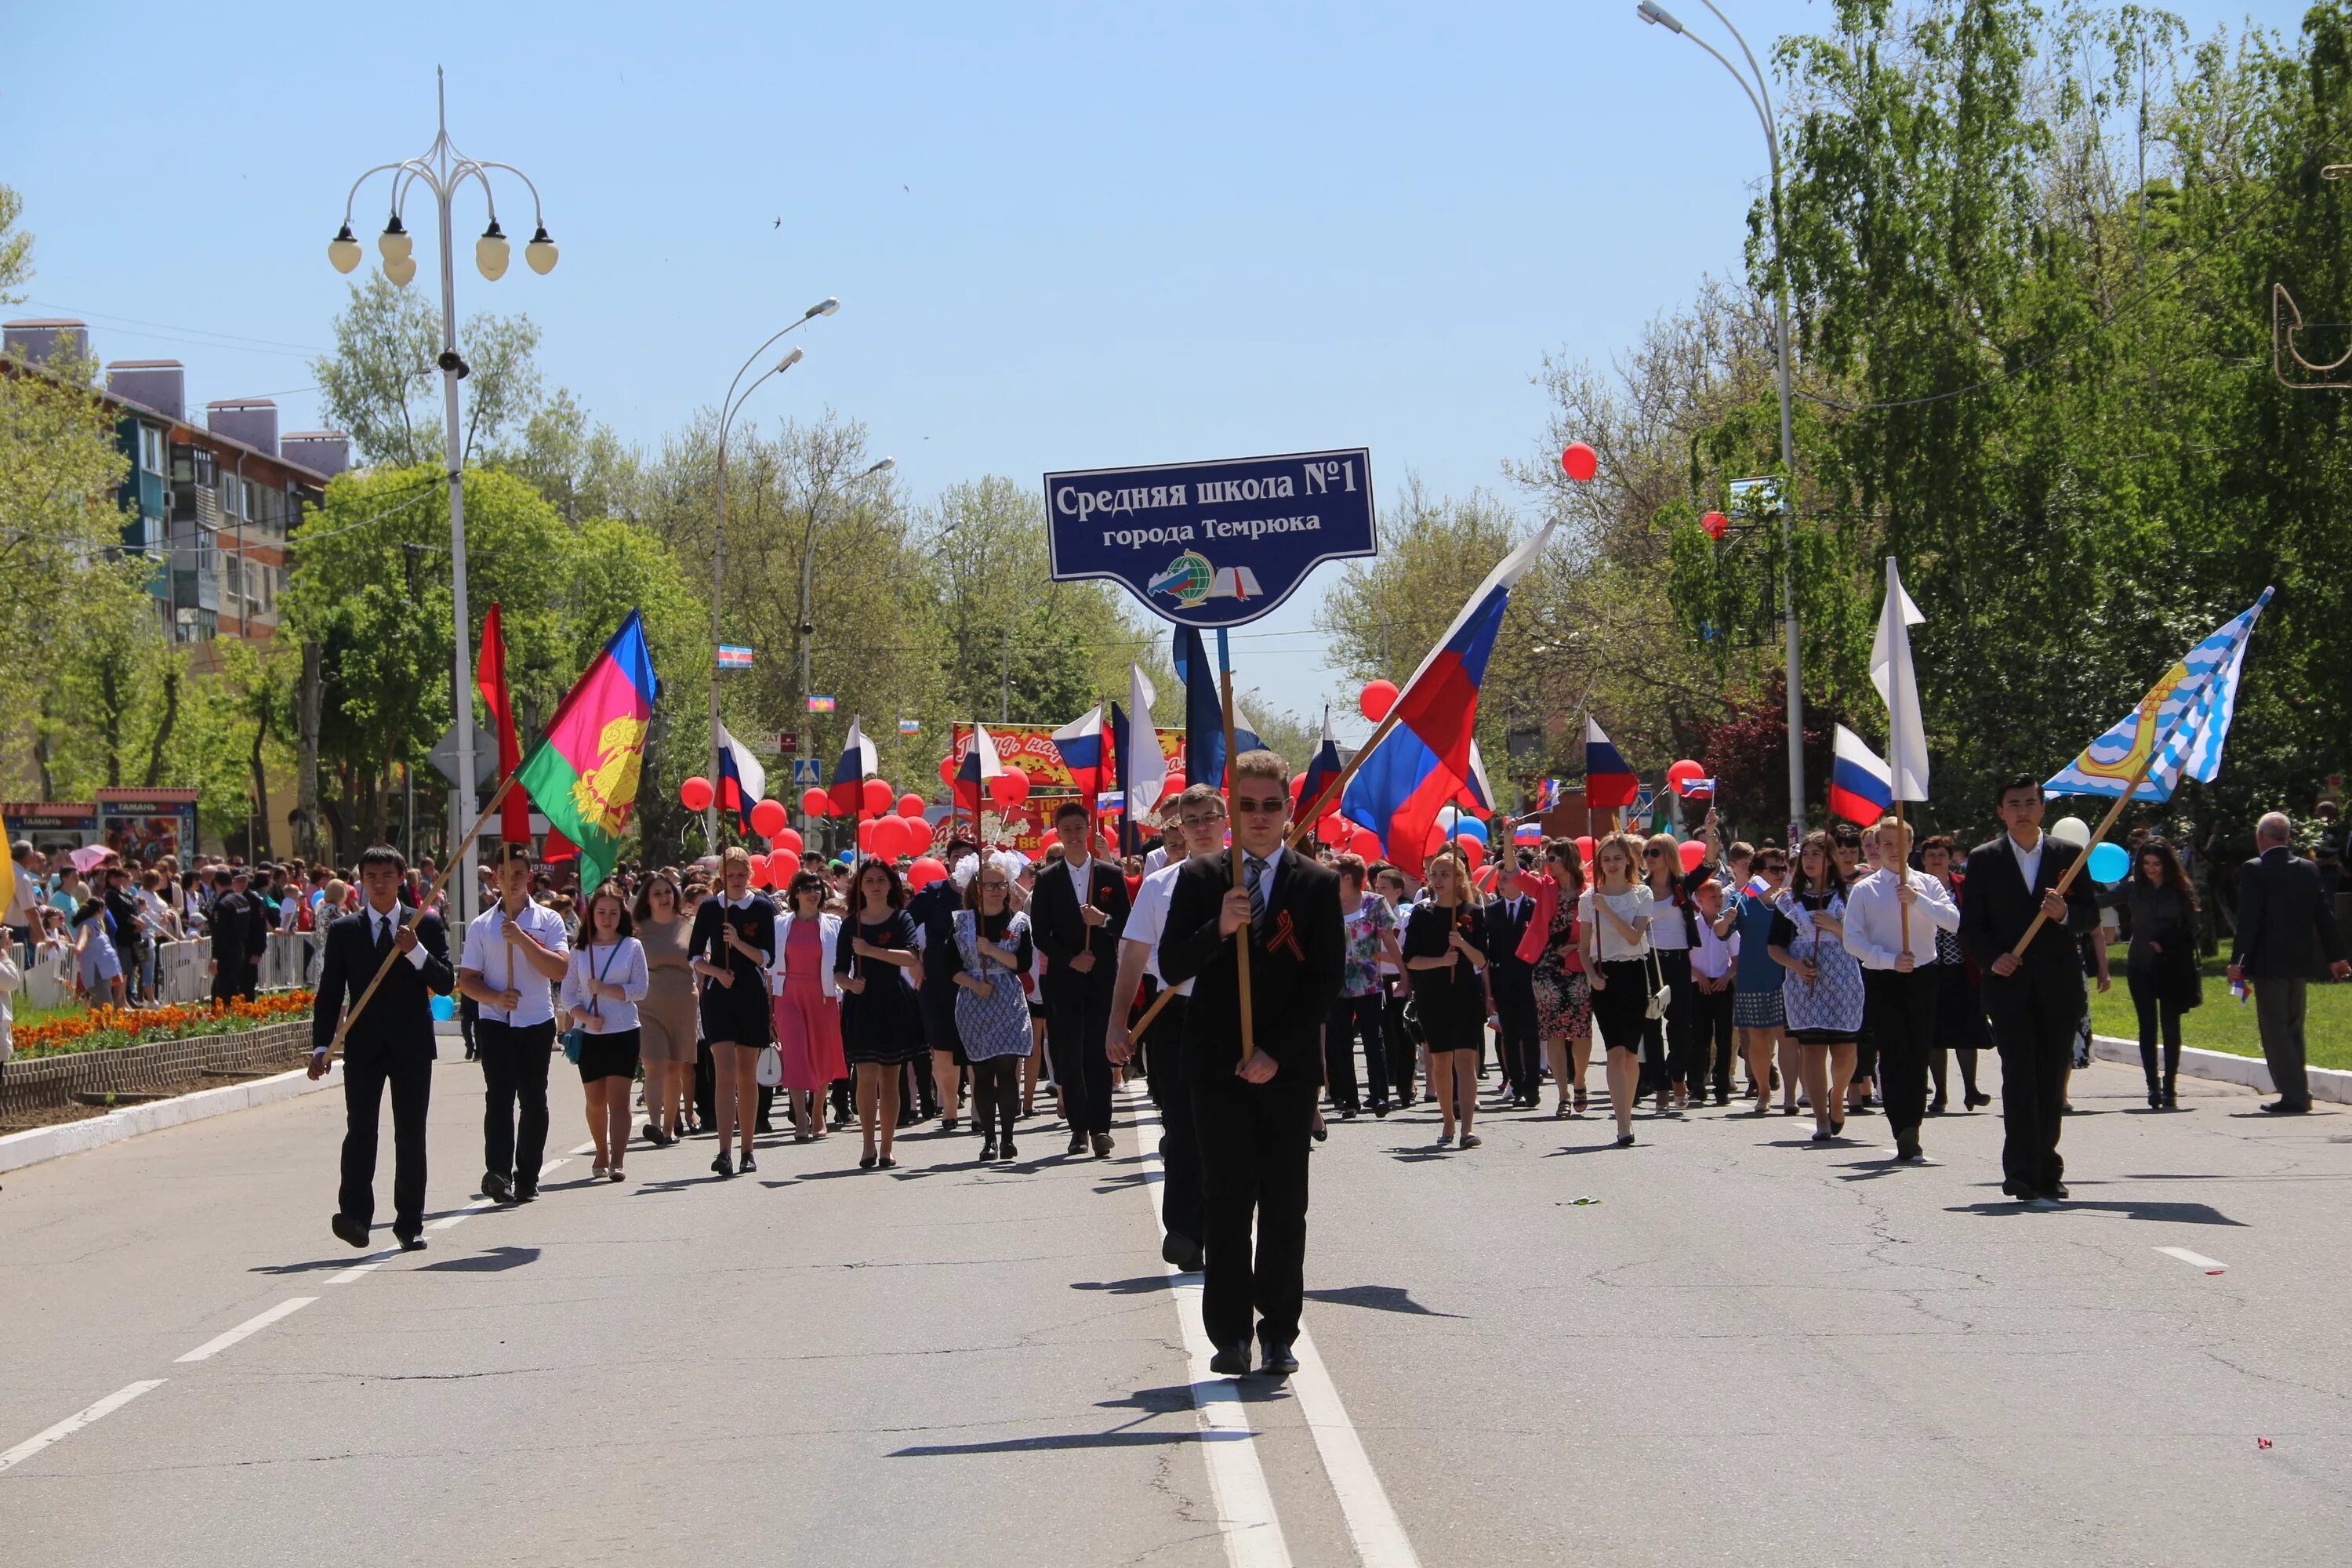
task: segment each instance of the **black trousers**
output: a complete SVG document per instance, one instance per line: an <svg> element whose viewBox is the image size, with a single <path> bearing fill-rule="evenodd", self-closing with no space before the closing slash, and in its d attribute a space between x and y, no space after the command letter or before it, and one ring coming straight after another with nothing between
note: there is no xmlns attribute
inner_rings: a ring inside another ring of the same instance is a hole
<svg viewBox="0 0 2352 1568"><path fill-rule="evenodd" d="M1672 995L1664 1025L1666 1047L1666 1082L1702 1091L1706 1066L1706 1045L1697 1027L1697 1001L1687 949L1656 949L1657 971Z"/></svg>
<svg viewBox="0 0 2352 1568"><path fill-rule="evenodd" d="M478 1051L485 1079L485 1176L511 1181L520 1192L536 1190L549 1127L548 1083L555 1035L553 1020L520 1027L482 1018L477 1025Z"/></svg>
<svg viewBox="0 0 2352 1568"><path fill-rule="evenodd" d="M2163 994L2163 987L2153 969L2126 968L2126 979L2137 1016L2140 1056L2146 1079L2151 1092L2174 1089L2182 1048L2181 1008ZM2158 1050L2160 1035L2162 1054L2160 1077Z"/></svg>
<svg viewBox="0 0 2352 1568"><path fill-rule="evenodd" d="M234 962L219 961L209 994L217 1001L255 999L258 968L242 959Z"/></svg>
<svg viewBox="0 0 2352 1568"><path fill-rule="evenodd" d="M1734 1009L1737 989L1729 985L1716 993L1700 992L1695 979L1689 997L1692 1009L1692 1056L1687 1084L1693 1094L1697 1095L1710 1076L1718 1099L1729 1097L1734 1057Z"/></svg>
<svg viewBox="0 0 2352 1568"><path fill-rule="evenodd" d="M1189 997L1173 997L1141 1039L1150 1091L1163 1121L1160 1146L1162 1163L1161 1219L1167 1230L1196 1242L1202 1241L1205 1222L1202 1147L1182 1043Z"/></svg>
<svg viewBox="0 0 2352 1568"><path fill-rule="evenodd" d="M1325 1059L1332 1104L1349 1112L1362 1109L1362 1096L1355 1061L1356 1042L1361 1037L1365 1071L1362 1081L1374 1106L1383 1108L1389 1103L1390 1089L1387 1046L1386 997L1377 991L1356 996L1341 995L1335 1003L1326 1026Z"/></svg>
<svg viewBox="0 0 2352 1568"><path fill-rule="evenodd" d="M1539 1093L1541 1050L1531 966L1507 958L1492 964L1489 976L1496 1022L1496 1050L1503 1079L1516 1098L1531 1099Z"/></svg>
<svg viewBox="0 0 2352 1568"><path fill-rule="evenodd" d="M1058 985L1048 1002L1048 1042L1056 1082L1063 1091L1072 1131L1107 1135L1111 1122L1112 1075L1105 1047L1111 1009L1112 990L1107 974L1105 982Z"/></svg>
<svg viewBox="0 0 2352 1568"><path fill-rule="evenodd" d="M2002 1068L2003 1170L2005 1182L2022 1184L2035 1194L2046 1193L2062 1181L2064 1164L2058 1152L2065 1078L2072 1064L2075 1035L2086 1001L2080 970L2070 961L2031 964L2006 977L1987 975L1981 987Z"/></svg>
<svg viewBox="0 0 2352 1568"><path fill-rule="evenodd" d="M1864 969L1864 979L1878 1055L1878 1091L1892 1131L1897 1138L1916 1133L1925 1115L1928 1056L1937 1039L1939 973L1932 963L1905 973L1890 970Z"/></svg>
<svg viewBox="0 0 2352 1568"><path fill-rule="evenodd" d="M1248 1342L1254 1315L1263 1341L1287 1344L1297 1334L1302 1303L1310 1133L1318 1088L1311 1071L1288 1079L1288 1068L1265 1085L1250 1085L1222 1066L1196 1063L1192 1092L1202 1159L1205 1267L1202 1300L1203 1326L1212 1343L1222 1347Z"/></svg>
<svg viewBox="0 0 2352 1568"><path fill-rule="evenodd" d="M1390 1085L1399 1104L1408 1103L1412 1100L1418 1049L1405 1028L1404 1011L1411 998L1399 977L1383 977L1384 997L1382 1028Z"/></svg>
<svg viewBox="0 0 2352 1568"><path fill-rule="evenodd" d="M341 1214L364 1227L372 1223L374 1211L373 1182L378 1152L380 1112L385 1087L390 1086L395 1155L393 1228L397 1236L413 1237L422 1233L426 1180L426 1129L433 1058L429 1042L420 1047L398 1050L371 1049L345 1055L343 1085L347 1123L341 1152L338 1205Z"/></svg>

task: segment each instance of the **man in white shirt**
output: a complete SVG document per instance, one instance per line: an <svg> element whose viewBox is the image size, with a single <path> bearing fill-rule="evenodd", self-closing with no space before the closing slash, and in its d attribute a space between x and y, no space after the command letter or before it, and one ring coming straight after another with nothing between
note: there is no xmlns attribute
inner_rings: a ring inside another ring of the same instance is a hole
<svg viewBox="0 0 2352 1568"><path fill-rule="evenodd" d="M1880 823L1873 837L1877 868L1848 889L1843 943L1863 967L1874 1045L1879 1058L1881 1094L1901 1163L1923 1161L1918 1131L1927 1104L1927 1056L1935 1040L1937 978L1936 932L1958 930L1961 914L1937 879L1909 868L1910 829L1891 816Z"/></svg>
<svg viewBox="0 0 2352 1568"><path fill-rule="evenodd" d="M474 1036L485 1079L485 1172L480 1192L499 1203L529 1201L535 1197L549 1123L548 1079L556 1034L552 984L562 980L571 952L560 914L529 898L530 865L527 845L502 845L496 860L500 899L467 927L458 973L459 989L479 1007Z"/></svg>
<svg viewBox="0 0 2352 1568"><path fill-rule="evenodd" d="M1181 1053L1190 982L1176 987L1146 1032L1148 1086L1161 1117L1163 1259L1182 1271L1197 1271L1202 1265L1203 1204L1199 1142ZM1157 956L1173 885L1194 839L1205 846L1221 845L1224 822L1223 804L1213 786L1202 786L1203 802L1193 802L1189 790L1180 806L1181 819L1164 828L1165 865L1146 874L1123 929L1114 995L1132 997L1144 975L1164 987ZM1130 1060L1137 1042L1130 1037L1123 1010L1116 1008L1106 1038L1106 1054L1115 1065Z"/></svg>
<svg viewBox="0 0 2352 1568"><path fill-rule="evenodd" d="M42 875L45 860L29 840L19 840L11 847L14 883L5 914L5 923L15 941L29 948L38 940L42 898Z"/></svg>

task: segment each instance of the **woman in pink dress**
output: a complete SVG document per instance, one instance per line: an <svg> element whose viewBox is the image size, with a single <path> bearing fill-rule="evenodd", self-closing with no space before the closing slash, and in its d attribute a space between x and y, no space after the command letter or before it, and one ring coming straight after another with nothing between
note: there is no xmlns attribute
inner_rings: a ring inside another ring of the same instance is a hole
<svg viewBox="0 0 2352 1568"><path fill-rule="evenodd" d="M822 878L803 871L794 877L788 889L788 911L778 923L778 960L771 976L775 1038L782 1059L780 1088L785 1091L798 1142L826 1136L822 1098L830 1083L848 1076L841 1033L839 994L832 959L840 927L840 917L821 912L828 890Z"/></svg>

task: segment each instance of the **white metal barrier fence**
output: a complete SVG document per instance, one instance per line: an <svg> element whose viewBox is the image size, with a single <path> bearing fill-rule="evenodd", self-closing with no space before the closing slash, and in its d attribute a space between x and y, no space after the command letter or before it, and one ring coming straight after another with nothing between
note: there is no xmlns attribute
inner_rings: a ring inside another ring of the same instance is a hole
<svg viewBox="0 0 2352 1568"><path fill-rule="evenodd" d="M156 1000L167 1003L196 1003L210 997L213 989L210 942L202 939L157 943L154 952ZM257 988L260 993L310 987L318 977L321 933L270 931L260 966ZM76 957L72 952L52 950L34 958L21 946L16 952L24 981L17 994L20 1005L33 1008L54 1008L68 1005L75 997Z"/></svg>

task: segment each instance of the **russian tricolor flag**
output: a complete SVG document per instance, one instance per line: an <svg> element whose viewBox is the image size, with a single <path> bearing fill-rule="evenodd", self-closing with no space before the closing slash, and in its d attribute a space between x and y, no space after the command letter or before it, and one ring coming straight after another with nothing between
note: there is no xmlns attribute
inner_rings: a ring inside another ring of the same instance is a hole
<svg viewBox="0 0 2352 1568"><path fill-rule="evenodd" d="M1513 587L1546 548L1554 525L1550 523L1503 559L1484 581L1405 686L1349 787L1342 807L1345 816L1381 837L1391 858L1417 868L1441 809L1472 784L1473 737L1480 687Z"/></svg>
<svg viewBox="0 0 2352 1568"><path fill-rule="evenodd" d="M1833 758L1828 801L1831 813L1861 825L1874 825L1891 811L1894 798L1891 773L1888 763L1874 754L1861 738L1841 723L1835 729Z"/></svg>
<svg viewBox="0 0 2352 1568"><path fill-rule="evenodd" d="M1079 794L1091 798L1101 791L1105 776L1103 708L1098 704L1078 719L1053 731L1052 740Z"/></svg>
<svg viewBox="0 0 2352 1568"><path fill-rule="evenodd" d="M1633 771L1591 716L1588 715L1585 742L1586 756L1586 804L1589 810L1618 810L1633 805L1639 795L1639 784Z"/></svg>
<svg viewBox="0 0 2352 1568"><path fill-rule="evenodd" d="M740 833L749 834L751 809L764 794L766 779L764 770L749 749L721 726L719 731L717 802L720 810L735 814Z"/></svg>
<svg viewBox="0 0 2352 1568"><path fill-rule="evenodd" d="M1005 772L994 742L982 726L975 722L972 740L957 771L954 795L959 805L977 815L988 802L990 783Z"/></svg>
<svg viewBox="0 0 2352 1568"><path fill-rule="evenodd" d="M864 736L859 721L853 717L841 758L834 773L834 782L828 792L836 813L854 817L863 806L863 784L878 773L878 759L873 742Z"/></svg>
<svg viewBox="0 0 2352 1568"><path fill-rule="evenodd" d="M1310 822L1318 821L1336 805L1326 798L1343 769L1328 705L1326 706L1320 746L1306 767L1300 789L1297 818Z"/></svg>

